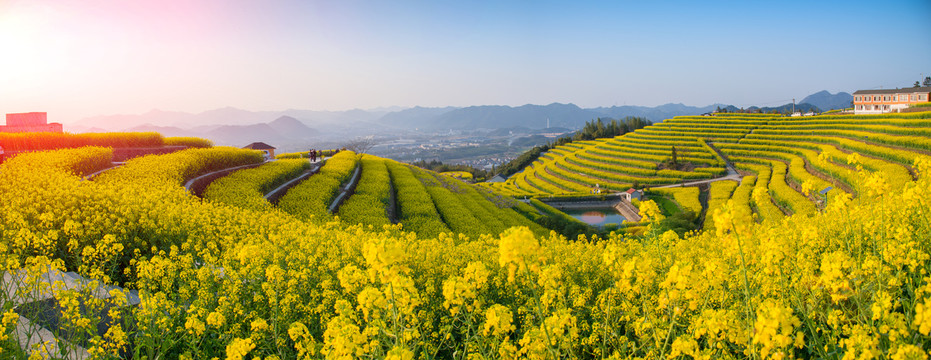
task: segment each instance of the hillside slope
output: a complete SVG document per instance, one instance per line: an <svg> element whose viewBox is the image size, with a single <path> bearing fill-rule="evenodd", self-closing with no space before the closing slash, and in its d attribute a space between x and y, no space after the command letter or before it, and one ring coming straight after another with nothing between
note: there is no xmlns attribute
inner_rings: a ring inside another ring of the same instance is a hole
<svg viewBox="0 0 931 360"><path fill-rule="evenodd" d="M0 328L2 353L24 358L34 349L17 342L14 323L36 318L35 306L12 307L15 303L41 301L50 276L74 278L60 271L139 292L138 306L124 307L129 294L120 290L82 291L70 282L57 282L64 317L78 318L82 330L101 332L89 350L117 358L120 349L161 358L263 357L296 358L311 354L413 358L421 355L452 359L466 349L489 359L522 355L535 358L672 357L683 355L741 359L778 357L827 358L866 352L879 357L921 358L929 342L931 290L926 270L931 267L930 162L920 155L912 165L918 179L893 189L888 183L870 182L858 201L839 196L830 199L822 212L759 224L740 220L728 202L714 216L716 231L682 237L648 231L645 237L574 241L556 236L537 237L524 228L509 229L496 236L473 239L458 236L416 237L390 228L370 231L358 226L306 223L279 211L253 211L194 199L175 180L147 170L156 167L183 175L201 166L251 154L242 150L200 151L130 163L105 181L84 181L71 173L83 163L107 160L107 149L82 149L24 154L0 166L0 237L0 266L23 279L11 284L16 292L0 291L6 321ZM53 333L60 347L42 349L58 357L86 351L69 345L84 341L65 321ZM129 326L76 312L82 302L88 314L107 314L138 326ZM887 138L870 131L870 139ZM759 134L763 136L797 136L792 134Z"/></svg>
<svg viewBox="0 0 931 360"><path fill-rule="evenodd" d="M510 194L543 196L590 193L597 186L603 189L623 191L633 186L656 187L686 183L697 184L712 181L726 174L725 163L733 166L743 175L753 176L753 198L740 200L750 204L757 218L772 218L774 213L767 209L778 208L778 214L814 214L819 203L836 196L860 196L878 182L895 190L914 180L914 161L928 158L931 151L931 112L866 116L837 116L783 117L775 115L721 114L712 117L696 116L677 117L615 138L573 142L554 149L503 184L490 186ZM674 148L677 165L672 164Z"/></svg>

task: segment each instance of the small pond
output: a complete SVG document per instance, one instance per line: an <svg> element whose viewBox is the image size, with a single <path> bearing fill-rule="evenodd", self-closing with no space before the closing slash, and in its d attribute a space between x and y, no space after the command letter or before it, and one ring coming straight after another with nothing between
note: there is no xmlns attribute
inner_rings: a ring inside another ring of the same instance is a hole
<svg viewBox="0 0 931 360"><path fill-rule="evenodd" d="M620 224L626 219L612 208L579 208L559 209L563 212L590 225L597 226L603 226L607 224Z"/></svg>

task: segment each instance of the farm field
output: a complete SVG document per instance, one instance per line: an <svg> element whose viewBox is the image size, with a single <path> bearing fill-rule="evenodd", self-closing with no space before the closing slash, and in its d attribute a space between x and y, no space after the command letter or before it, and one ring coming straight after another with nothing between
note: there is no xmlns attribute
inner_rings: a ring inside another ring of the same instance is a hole
<svg viewBox="0 0 931 360"><path fill-rule="evenodd" d="M726 174L725 159L742 175L740 191L721 199L715 198L714 207L733 199L742 212L759 220L776 218L797 213L811 215L828 199L837 196L856 197L879 183L887 189L897 189L914 180L914 161L931 156L931 144L928 139L931 115L926 112L906 114L825 116L789 118L776 115L752 114L720 114L716 116L681 116L614 138L570 143L550 151L523 171L509 178L506 183L486 185L503 193L515 196L546 196L589 193L597 186L604 189L623 191L633 186L653 188L660 194L662 186L718 178ZM679 169L669 169L674 150L677 163L686 165ZM680 207L690 207L684 200L678 200ZM704 224L714 226L707 215Z"/></svg>
<svg viewBox="0 0 931 360"><path fill-rule="evenodd" d="M134 132L130 133L90 133L80 134L58 133L0 133L0 143L6 151L41 150L52 150L62 148L75 148L89 146L120 147L124 148L153 147L180 145L199 148L211 147L212 143L208 140L196 138L182 137L166 137L154 132Z"/></svg>
<svg viewBox="0 0 931 360"><path fill-rule="evenodd" d="M217 179L201 199L184 190L185 181L212 171L264 161L261 152L212 146L138 158L87 181L82 176L110 167L112 150L105 147L79 147L20 154L0 165L0 288L0 358L68 357L197 359L412 358L709 358L926 358L931 345L931 162L931 112L904 115L784 117L737 115L677 117L617 138L573 142L551 151L505 183L477 185L387 159L342 150L328 158L319 171L288 191L275 206L261 196L309 168L299 154ZM602 189L623 191L635 184L700 218L705 232L661 232L664 215L653 201L643 201L637 237L613 232L602 238L569 239L542 226L538 219L551 209L538 198L586 195L596 183ZM30 327L48 299L54 299L55 328L50 339L22 329ZM739 173L736 178L681 188L677 184L727 176L730 164Z"/></svg>

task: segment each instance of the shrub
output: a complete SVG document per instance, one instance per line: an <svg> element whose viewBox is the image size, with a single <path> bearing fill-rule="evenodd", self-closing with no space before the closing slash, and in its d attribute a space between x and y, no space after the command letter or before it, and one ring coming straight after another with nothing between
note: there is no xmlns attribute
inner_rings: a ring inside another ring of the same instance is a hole
<svg viewBox="0 0 931 360"><path fill-rule="evenodd" d="M165 137L164 140L164 145L169 146L187 146L191 148L209 148L213 146L213 142L207 139L192 137Z"/></svg>

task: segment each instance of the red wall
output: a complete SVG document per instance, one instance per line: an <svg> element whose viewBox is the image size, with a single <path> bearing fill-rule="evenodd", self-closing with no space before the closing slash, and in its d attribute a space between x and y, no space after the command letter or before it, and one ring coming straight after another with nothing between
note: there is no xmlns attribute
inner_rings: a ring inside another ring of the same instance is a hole
<svg viewBox="0 0 931 360"><path fill-rule="evenodd" d="M24 126L0 126L0 132L13 133L36 132L51 132L62 133L63 129L62 124L58 123L53 123L49 124L34 125Z"/></svg>
<svg viewBox="0 0 931 360"><path fill-rule="evenodd" d="M32 112L30 113L26 113L6 114L6 126L26 126L47 125L47 113L43 112Z"/></svg>

